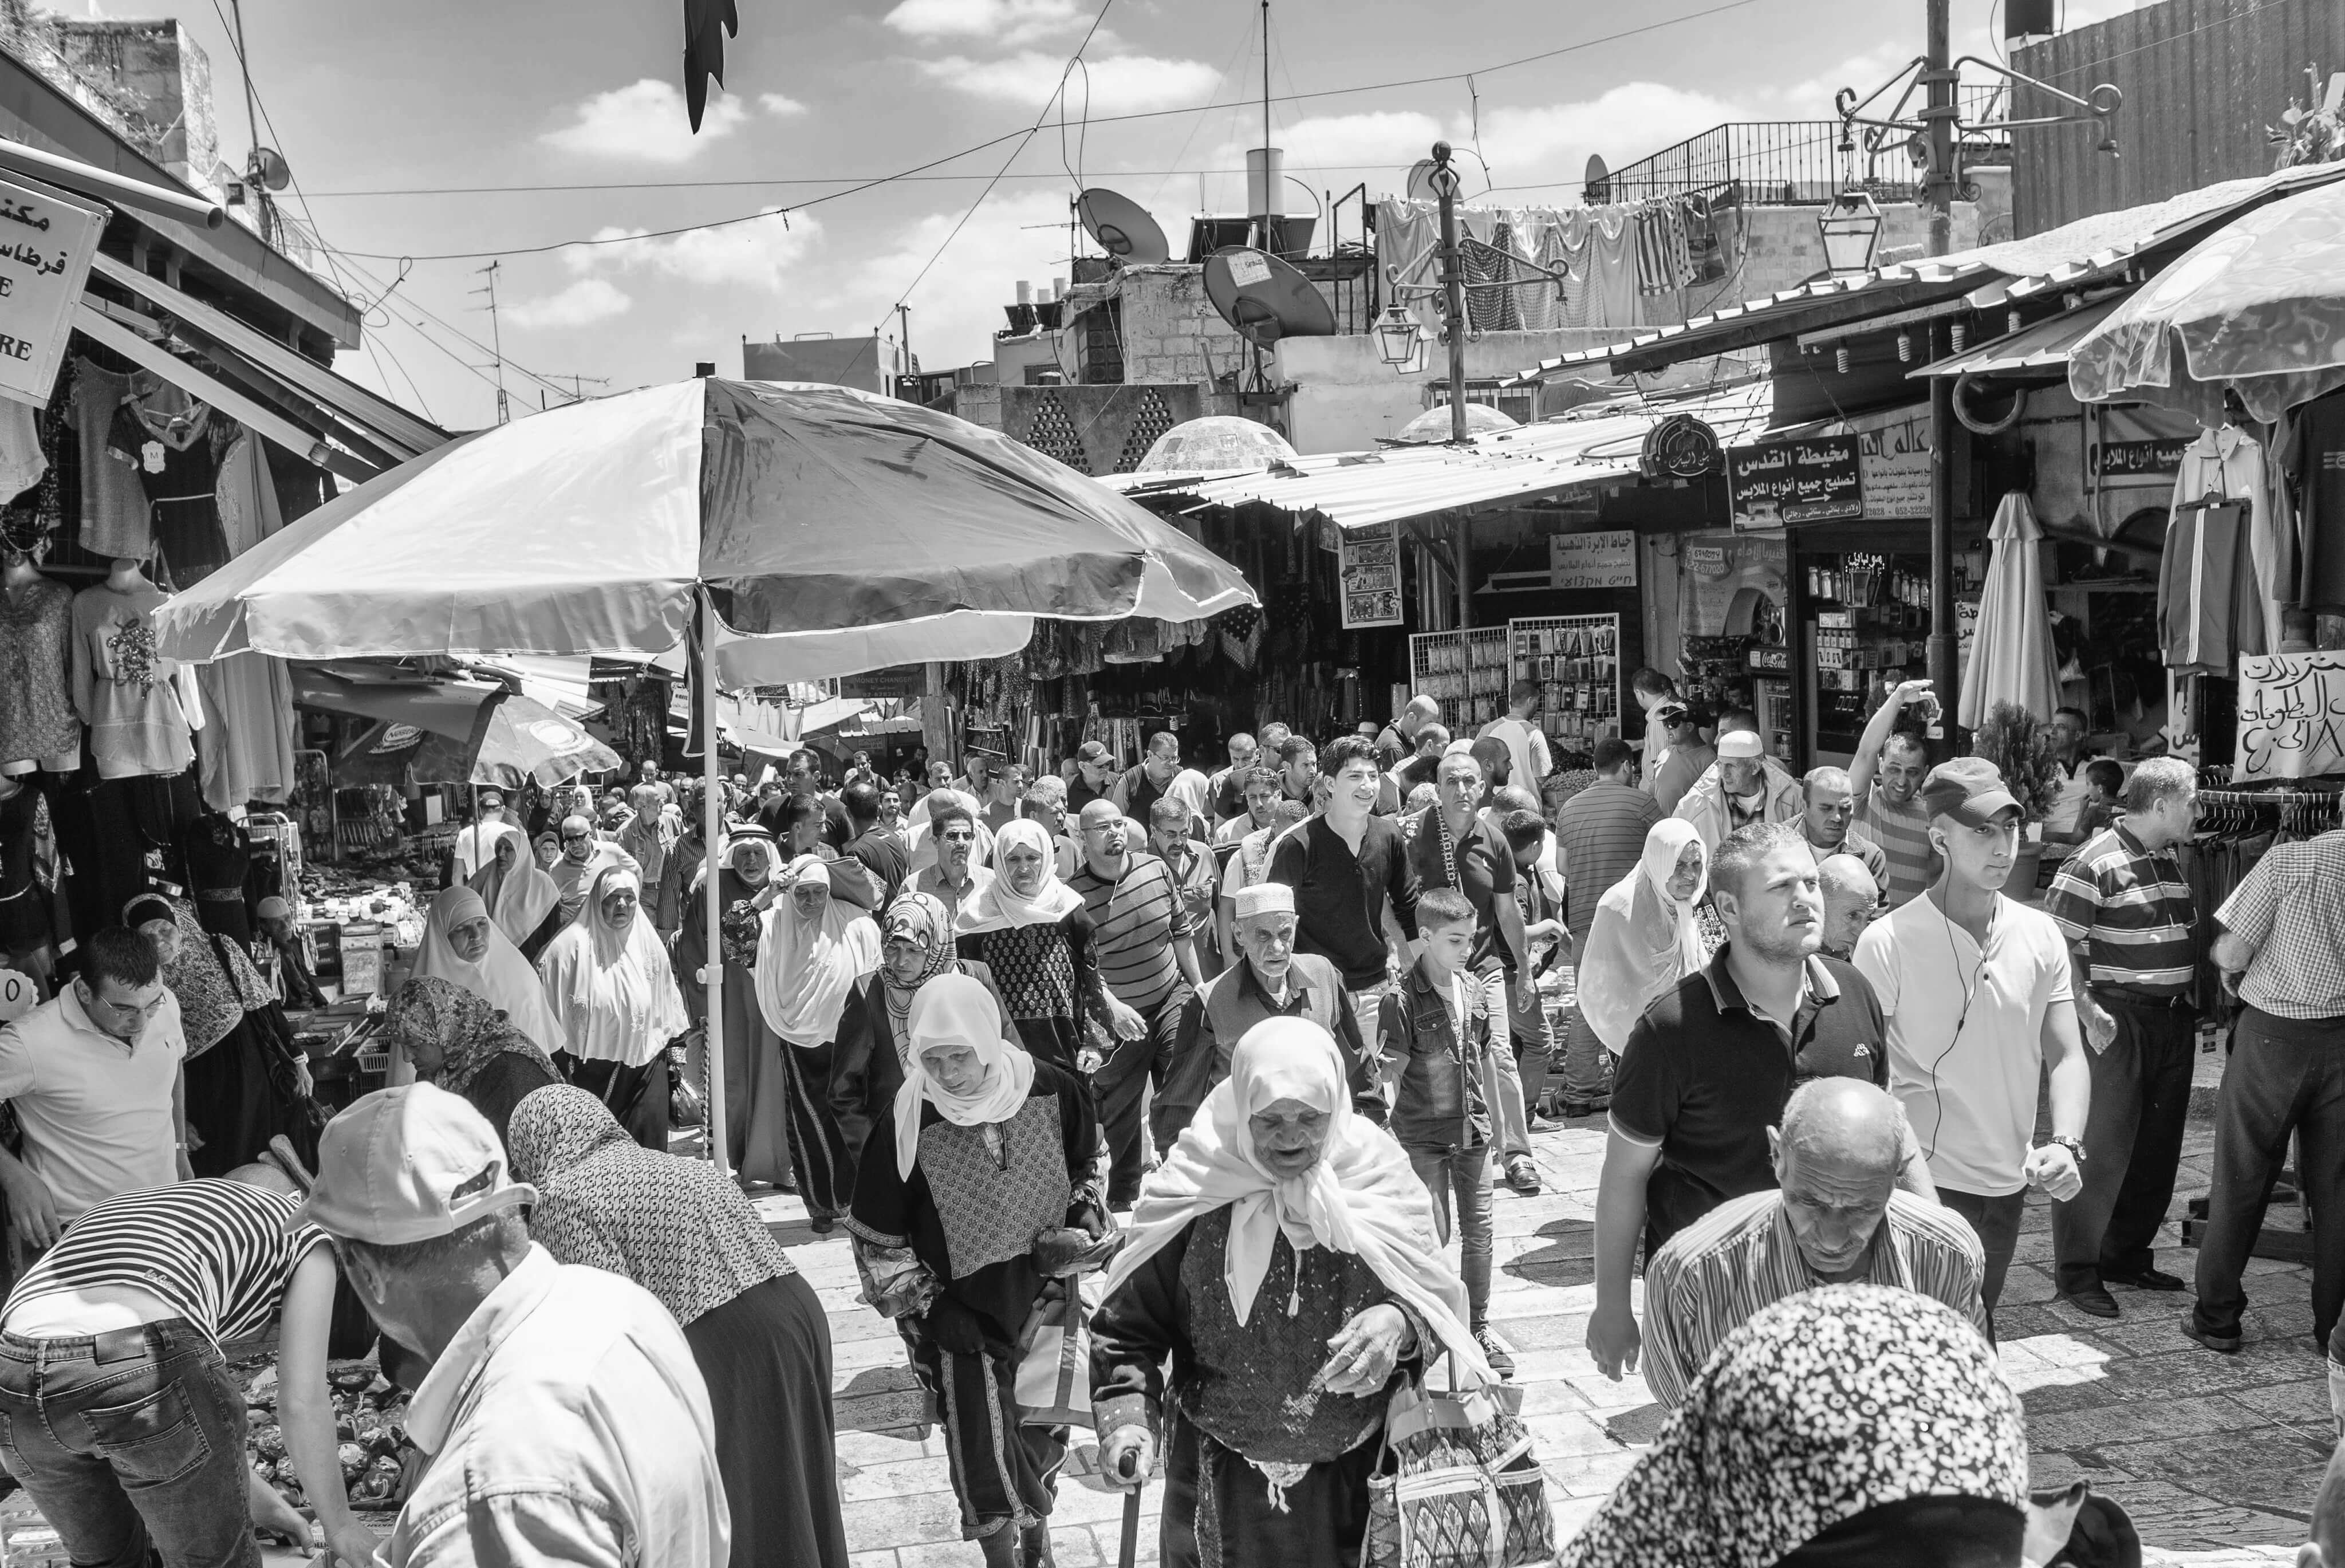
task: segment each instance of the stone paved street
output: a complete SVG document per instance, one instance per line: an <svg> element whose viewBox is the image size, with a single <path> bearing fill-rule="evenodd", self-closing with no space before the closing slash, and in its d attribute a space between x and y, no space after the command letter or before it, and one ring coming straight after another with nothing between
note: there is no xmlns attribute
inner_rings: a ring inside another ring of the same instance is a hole
<svg viewBox="0 0 2345 1568"><path fill-rule="evenodd" d="M2125 1317L2109 1323L2054 1302L2047 1207L2034 1203L1999 1315L2005 1369L2026 1400L2037 1484L2060 1484L2082 1474L2125 1504L2157 1561L2206 1565L2290 1561L2332 1443L2323 1359L2310 1339L2308 1271L2259 1259L2252 1265L2244 1353L2219 1358L2187 1340L2177 1326L2188 1297L2117 1291ZM1536 1139L1546 1190L1535 1199L1498 1192L1495 1325L1515 1347L1528 1418L1554 1484L1558 1521L1567 1533L1591 1512L1658 1429L1659 1416L1639 1378L1614 1384L1597 1373L1580 1341L1592 1300L1592 1216L1602 1147L1601 1123L1589 1121ZM836 1349L840 1470L848 1537L858 1568L930 1568L977 1563L977 1549L960 1542L940 1436L914 1428L921 1406L892 1329L856 1301L856 1276L844 1237L814 1238L795 1199L767 1198L760 1206L827 1305ZM1067 1568L1114 1563L1122 1500L1097 1483L1081 1431L1053 1516L1058 1561ZM2177 1198L2204 1192L2208 1178L2210 1095L2201 1089ZM1149 1492L1141 1562L1153 1561L1155 1492ZM2159 1262L2188 1277L2195 1255L2169 1247Z"/></svg>

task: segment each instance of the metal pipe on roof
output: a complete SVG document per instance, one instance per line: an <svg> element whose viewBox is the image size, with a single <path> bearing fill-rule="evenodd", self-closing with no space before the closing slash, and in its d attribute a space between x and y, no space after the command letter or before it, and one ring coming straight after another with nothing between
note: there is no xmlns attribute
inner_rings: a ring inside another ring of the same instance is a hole
<svg viewBox="0 0 2345 1568"><path fill-rule="evenodd" d="M0 169L33 177L134 210L202 224L207 229L217 229L226 222L226 212L218 205L160 187L117 175L90 164L42 150L16 141L0 137Z"/></svg>

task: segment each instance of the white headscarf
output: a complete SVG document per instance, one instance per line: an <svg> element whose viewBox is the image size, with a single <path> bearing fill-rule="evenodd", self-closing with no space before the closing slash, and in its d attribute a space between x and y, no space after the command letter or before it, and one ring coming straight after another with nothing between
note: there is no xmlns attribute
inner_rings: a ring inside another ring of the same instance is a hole
<svg viewBox="0 0 2345 1568"><path fill-rule="evenodd" d="M1247 1322L1279 1233L1299 1252L1316 1245L1360 1257L1456 1357L1460 1374L1472 1384L1497 1380L1466 1324L1467 1299L1463 1281L1444 1259L1427 1193L1395 1139L1354 1112L1341 1052L1327 1031L1305 1019L1281 1017L1259 1023L1241 1038L1233 1055L1229 1077L1212 1091L1166 1160L1147 1177L1121 1251L1107 1276L1110 1297L1147 1259L1198 1218L1225 1205L1233 1209L1223 1276L1236 1319ZM1250 1116L1280 1099L1294 1099L1326 1114L1329 1127L1322 1158L1301 1176L1277 1180L1256 1161Z"/></svg>
<svg viewBox="0 0 2345 1568"><path fill-rule="evenodd" d="M1000 1011L985 984L967 973L948 972L929 980L913 994L907 1023L909 1044L904 1076L895 1105L898 1176L909 1178L917 1156L922 1104L934 1105L948 1122L963 1126L1001 1123L1015 1115L1032 1093L1034 1061L1027 1052L1004 1039ZM971 1046L985 1067L985 1075L976 1092L962 1096L951 1094L930 1076L919 1053L925 1048L948 1044Z"/></svg>
<svg viewBox="0 0 2345 1568"><path fill-rule="evenodd" d="M504 1013L509 1023L548 1054L569 1048L567 1039L548 1002L542 983L515 944L492 918L482 898L466 887L440 892L432 901L421 946L411 973L414 978L439 978L473 993ZM459 925L491 918L487 949L479 962L467 962L455 951L448 934Z"/></svg>
<svg viewBox="0 0 2345 1568"><path fill-rule="evenodd" d="M1605 1045L1616 1054L1625 1048L1629 1030L1653 1000L1706 962L1695 911L1706 887L1709 854L1696 826L1675 817L1660 821L1649 831L1639 864L1600 897L1578 967L1579 1003L1583 1016ZM1671 899L1667 887L1688 844L1701 853L1702 872L1690 899Z"/></svg>
<svg viewBox="0 0 2345 1568"><path fill-rule="evenodd" d="M509 835L518 838L524 858L528 857L529 846L526 838L514 824L502 819L502 808L498 808L501 816L494 820L484 818L463 829L457 835L453 853L453 861L458 880L466 882L482 869L492 861L497 840Z"/></svg>
<svg viewBox="0 0 2345 1568"><path fill-rule="evenodd" d="M1082 904L1082 898L1061 881L1056 869L1056 847L1045 828L1030 819L1016 819L1004 826L995 839L997 863L994 877L959 905L955 922L957 934L969 934L1057 921ZM1042 879L1031 897L1019 895L1011 887L1007 858L1011 849L1030 848L1041 856Z"/></svg>
<svg viewBox="0 0 2345 1568"><path fill-rule="evenodd" d="M469 880L469 889L482 898L496 925L516 947L533 934L560 900L560 891L551 876L537 863L531 843L516 831L512 833L517 855L511 871L499 867L494 842L481 870Z"/></svg>
<svg viewBox="0 0 2345 1568"><path fill-rule="evenodd" d="M818 1048L834 1043L841 1015L857 983L878 968L882 949L878 928L858 907L827 896L823 912L812 917L798 912L794 891L800 885L820 885L827 894L831 885L827 866L817 856L809 853L796 860L776 881L782 891L764 915L755 976L756 995L766 1022L784 1041L797 1047Z"/></svg>
<svg viewBox="0 0 2345 1568"><path fill-rule="evenodd" d="M649 1062L671 1039L689 1027L667 956L650 919L639 908L624 925L614 929L604 917L602 904L610 892L624 888L640 893L640 879L630 866L608 865L597 871L574 920L550 942L539 963L546 1000L567 1033L570 1051L583 1059L616 1061L633 1068Z"/></svg>

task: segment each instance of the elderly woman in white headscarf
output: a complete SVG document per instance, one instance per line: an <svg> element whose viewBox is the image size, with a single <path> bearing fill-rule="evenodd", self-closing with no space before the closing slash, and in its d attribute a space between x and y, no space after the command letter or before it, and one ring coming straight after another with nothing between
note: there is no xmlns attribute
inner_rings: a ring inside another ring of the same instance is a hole
<svg viewBox="0 0 2345 1568"><path fill-rule="evenodd" d="M751 901L763 913L754 972L756 1000L766 1023L781 1042L779 1060L797 1186L815 1232L825 1235L846 1208L855 1186L855 1167L829 1101L829 1082L841 1019L858 983L880 965L879 931L864 910L833 895L832 866L812 853L801 855Z"/></svg>
<svg viewBox="0 0 2345 1568"><path fill-rule="evenodd" d="M1651 1002L1707 961L1696 912L1707 881L1708 852L1697 829L1680 819L1665 819L1649 831L1639 865L1602 894L1577 966L1578 1004L1589 1027L1616 1059L1625 1048L1629 1031Z"/></svg>
<svg viewBox="0 0 2345 1568"><path fill-rule="evenodd" d="M589 885L576 917L548 946L538 965L546 1001L567 1037L568 1050L556 1060L571 1083L598 1095L638 1143L648 1148L665 1149L670 1114L665 1048L689 1027L666 952L641 906L641 881L631 865L604 866Z"/></svg>
<svg viewBox="0 0 2345 1568"><path fill-rule="evenodd" d="M959 956L984 963L994 976L1028 1051L1064 1067L1076 1068L1087 1042L1086 1018L1122 1033L1115 1005L1102 982L1094 952L1095 925L1081 899L1057 873L1055 843L1041 823L1023 818L1008 822L995 838L995 876L959 904L954 925Z"/></svg>
<svg viewBox="0 0 2345 1568"><path fill-rule="evenodd" d="M759 1006L756 977L763 916L757 899L767 891L781 863L771 834L754 822L735 825L716 859L723 971L721 996L727 1148L739 1183L794 1192L782 1044ZM706 1028L706 966L709 963L705 908L706 865L680 901L685 911L675 940L675 969L696 1032ZM705 1066L699 1044L689 1053L695 1081Z"/></svg>
<svg viewBox="0 0 2345 1568"><path fill-rule="evenodd" d="M923 983L910 1000L907 1073L890 1115L878 1121L865 1147L848 1224L871 1304L903 1329L919 1378L942 1402L964 1539L979 1542L988 1568L1046 1563L1054 1479L1064 1455L1067 1427L1023 1424L1015 1399L1015 1376L1020 1335L1048 1284L1104 1225L1091 1166L1099 1135L1088 1090L1073 1076L1006 1042L994 996L972 975L947 972Z"/></svg>
<svg viewBox="0 0 2345 1568"><path fill-rule="evenodd" d="M526 961L533 962L563 923L559 913L560 891L553 878L538 864L526 840L514 829L492 839L485 862L466 884L480 899L497 925Z"/></svg>
<svg viewBox="0 0 2345 1568"><path fill-rule="evenodd" d="M569 1048L568 1039L548 1000L541 980L502 928L492 918L481 895L464 887L438 893L431 902L412 979L440 978L472 993L505 1014L508 1023L548 1056ZM499 840L500 847L514 840Z"/></svg>
<svg viewBox="0 0 2345 1568"><path fill-rule="evenodd" d="M1412 1366L1447 1350L1464 1384L1497 1381L1467 1323L1467 1290L1441 1252L1429 1198L1398 1143L1354 1111L1342 1054L1329 1033L1304 1018L1274 1018L1254 1025L1235 1047L1229 1077L1213 1090L1164 1164L1149 1176L1092 1325L1091 1388L1103 1475L1118 1485L1144 1482L1165 1452L1161 1561L1170 1568L1336 1568L1359 1563L1388 1396Z"/></svg>

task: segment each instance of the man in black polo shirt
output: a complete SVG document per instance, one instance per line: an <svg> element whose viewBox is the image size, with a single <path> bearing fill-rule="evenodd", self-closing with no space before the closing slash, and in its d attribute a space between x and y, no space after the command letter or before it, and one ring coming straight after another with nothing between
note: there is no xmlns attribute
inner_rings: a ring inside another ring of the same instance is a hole
<svg viewBox="0 0 2345 1568"><path fill-rule="evenodd" d="M1346 736L1335 740L1316 758L1330 793L1326 810L1275 840L1271 854L1267 879L1293 888L1299 921L1297 951L1326 957L1335 964L1350 996L1355 1024L1364 1039L1372 1035L1383 995L1391 987L1394 970L1405 967L1414 954L1403 952L1416 939L1416 903L1418 889L1400 828L1393 818L1374 815L1380 775L1371 746L1363 737Z"/></svg>
<svg viewBox="0 0 2345 1568"><path fill-rule="evenodd" d="M1767 1135L1797 1084L1815 1077L1851 1076L1887 1088L1886 1029L1868 983L1849 964L1820 956L1823 909L1813 853L1798 830L1789 824L1761 822L1731 832L1721 843L1710 868L1714 906L1730 939L1710 963L1656 1001L1632 1029L1617 1070L1597 1208L1597 1302L1586 1341L1601 1371L1616 1380L1635 1366L1640 1339L1630 1305L1630 1277L1640 1236L1650 1256L1673 1235L1724 1201L1776 1186ZM1899 1184L1935 1201L1934 1190L1910 1156Z"/></svg>

